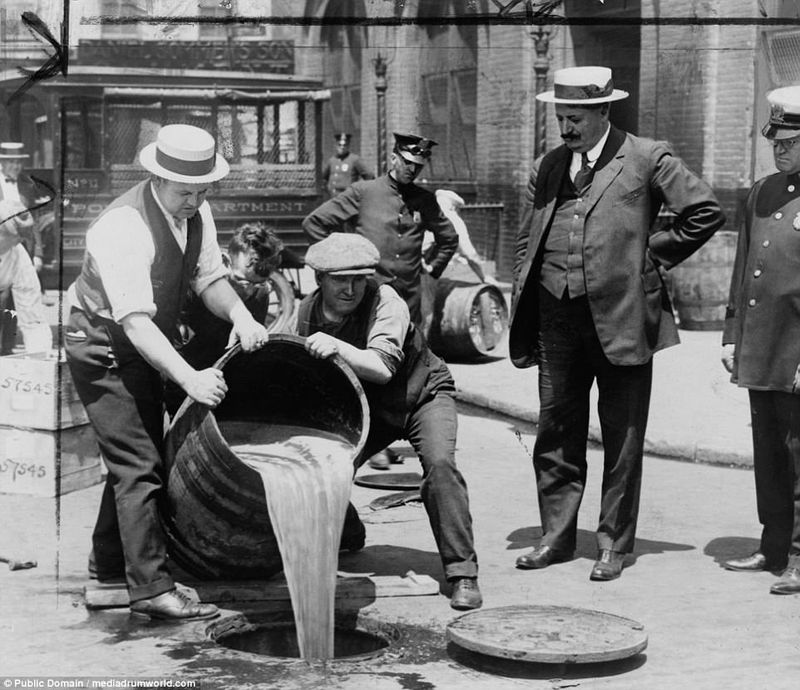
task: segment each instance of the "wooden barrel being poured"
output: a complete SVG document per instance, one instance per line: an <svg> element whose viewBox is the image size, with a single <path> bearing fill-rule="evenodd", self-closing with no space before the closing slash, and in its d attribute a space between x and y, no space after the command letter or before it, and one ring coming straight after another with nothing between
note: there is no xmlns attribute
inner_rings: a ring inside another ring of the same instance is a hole
<svg viewBox="0 0 800 690"><path fill-rule="evenodd" d="M238 346L227 353L215 366L222 369L229 390L224 401L215 410L187 401L177 413L166 439L167 490L162 515L171 557L184 571L200 579L265 579L282 570L281 556L270 521L262 480L231 448L232 439L225 438L225 429L235 430L239 436L243 428L304 429L309 435L335 436L352 446L353 463L362 451L369 428L369 410L363 390L353 371L338 357L325 360L315 359L305 351L302 337L273 334L263 349L246 354Z"/></svg>

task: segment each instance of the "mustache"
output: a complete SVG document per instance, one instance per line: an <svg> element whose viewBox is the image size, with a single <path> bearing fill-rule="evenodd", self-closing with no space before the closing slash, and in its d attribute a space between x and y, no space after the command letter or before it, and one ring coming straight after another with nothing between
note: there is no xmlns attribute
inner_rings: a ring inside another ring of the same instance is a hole
<svg viewBox="0 0 800 690"><path fill-rule="evenodd" d="M580 135L568 134L566 135L561 135L561 137L564 141L568 141L580 139Z"/></svg>

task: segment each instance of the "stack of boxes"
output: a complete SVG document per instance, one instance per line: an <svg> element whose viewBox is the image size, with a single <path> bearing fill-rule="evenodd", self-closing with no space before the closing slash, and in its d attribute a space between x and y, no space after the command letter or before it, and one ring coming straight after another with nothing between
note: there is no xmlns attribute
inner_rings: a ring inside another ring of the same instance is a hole
<svg viewBox="0 0 800 690"><path fill-rule="evenodd" d="M101 458L95 435L72 382L66 362L56 351L0 357L0 493L24 494L50 497L64 494L99 483L102 479Z"/></svg>

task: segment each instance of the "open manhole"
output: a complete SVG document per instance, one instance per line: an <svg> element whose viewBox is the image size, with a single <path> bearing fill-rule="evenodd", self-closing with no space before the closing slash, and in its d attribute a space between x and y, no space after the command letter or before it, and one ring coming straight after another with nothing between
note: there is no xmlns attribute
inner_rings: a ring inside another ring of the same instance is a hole
<svg viewBox="0 0 800 690"><path fill-rule="evenodd" d="M294 659L301 658L295 623L286 621L258 623L250 623L244 619L233 621L223 621L208 628L208 634L218 645L234 650L263 656ZM334 660L359 661L379 656L391 643L393 635L388 625L385 631L378 629L346 628L337 626L334 631Z"/></svg>

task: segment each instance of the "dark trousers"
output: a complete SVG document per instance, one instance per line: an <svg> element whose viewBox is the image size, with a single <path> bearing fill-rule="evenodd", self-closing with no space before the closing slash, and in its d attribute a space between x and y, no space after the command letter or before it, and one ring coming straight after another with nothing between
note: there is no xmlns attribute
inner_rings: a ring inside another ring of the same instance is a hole
<svg viewBox="0 0 800 690"><path fill-rule="evenodd" d="M0 290L0 356L12 354L16 342L17 330L17 320L14 310L14 303L12 290L10 287Z"/></svg>
<svg viewBox="0 0 800 690"><path fill-rule="evenodd" d="M374 416L362 456L364 460L401 438L407 439L422 463L423 475L420 491L447 579L477 576L477 564L466 483L455 463L455 451L457 431L457 416L455 402L449 393L441 392L418 406L411 414L403 431L392 427Z"/></svg>
<svg viewBox="0 0 800 690"><path fill-rule="evenodd" d="M131 354L121 357L114 350L107 331L103 326L88 320L82 312L73 310L68 321L65 336L65 347L71 376L97 436L99 445L108 469L108 474L93 535L93 566L101 578L125 573L131 602L152 597L173 589L174 583L166 565L166 542L159 517L158 502L162 492L163 386L160 374L140 357Z"/></svg>
<svg viewBox="0 0 800 690"><path fill-rule="evenodd" d="M776 562L786 561L787 553L796 566L800 566L800 396L783 392L749 390L754 454L754 470L758 517L763 527L760 548L769 560Z"/></svg>
<svg viewBox="0 0 800 690"><path fill-rule="evenodd" d="M598 548L627 553L633 551L641 487L643 446L652 381L652 361L642 365L620 366L611 364L604 354L596 333L586 297L558 300L540 286L539 291L540 332L539 345L541 358L539 375L540 415L533 457L543 535L541 543L561 552L573 552L576 545L577 519L586 481L587 469L586 445L588 437L590 389L596 379L599 394L598 407L604 451L602 493L597 538Z"/></svg>

